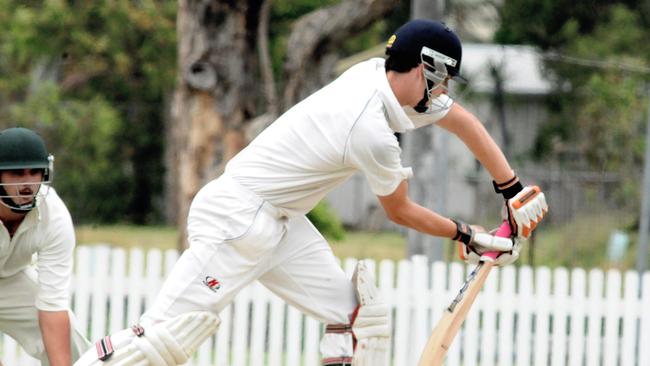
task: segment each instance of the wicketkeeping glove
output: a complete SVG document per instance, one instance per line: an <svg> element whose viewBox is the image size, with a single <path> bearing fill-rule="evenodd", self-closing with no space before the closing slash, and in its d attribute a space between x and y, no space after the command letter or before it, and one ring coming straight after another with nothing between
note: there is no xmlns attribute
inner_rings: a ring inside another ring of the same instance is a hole
<svg viewBox="0 0 650 366"><path fill-rule="evenodd" d="M503 195L506 201L505 203L504 218L510 225L513 234L519 239L525 240L529 238L532 233L548 211L548 207L544 194L538 186L528 186L524 187L516 176L508 182L500 184L493 182L495 192ZM506 188L502 187L509 186Z"/></svg>
<svg viewBox="0 0 650 366"><path fill-rule="evenodd" d="M512 263L518 259L521 245L518 240L511 238L504 238L495 235L496 231L486 232L481 226L471 226L461 221L451 219L456 223L457 229L456 236L452 239L458 241L458 250L460 259L470 264L475 264L482 260L491 260L491 258L481 256L487 252L500 252L495 261L495 265L504 266Z"/></svg>

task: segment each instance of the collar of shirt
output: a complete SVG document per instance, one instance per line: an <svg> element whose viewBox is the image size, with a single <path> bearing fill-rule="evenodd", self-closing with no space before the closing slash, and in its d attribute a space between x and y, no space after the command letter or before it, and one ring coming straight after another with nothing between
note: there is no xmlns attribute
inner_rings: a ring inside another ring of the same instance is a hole
<svg viewBox="0 0 650 366"><path fill-rule="evenodd" d="M18 232L22 232L37 224L41 219L41 215L40 211L37 205L27 213L19 224L17 230L13 233L14 237ZM9 230L9 229L1 219L0 224Z"/></svg>
<svg viewBox="0 0 650 366"><path fill-rule="evenodd" d="M13 235L13 238L17 236L21 233L26 231L34 227L40 222L41 218L41 213L38 206L32 209L24 218Z"/></svg>
<svg viewBox="0 0 650 366"><path fill-rule="evenodd" d="M386 60L379 58L372 59L374 62L375 71L377 74L376 79L375 77L378 94L382 100L389 125L393 131L401 133L415 128L415 126L402 107L399 103L389 85L384 66Z"/></svg>

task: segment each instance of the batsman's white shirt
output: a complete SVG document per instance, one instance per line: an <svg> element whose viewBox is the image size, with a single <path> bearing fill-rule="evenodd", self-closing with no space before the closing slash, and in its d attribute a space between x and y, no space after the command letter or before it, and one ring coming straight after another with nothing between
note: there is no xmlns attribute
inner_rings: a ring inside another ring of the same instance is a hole
<svg viewBox="0 0 650 366"><path fill-rule="evenodd" d="M40 197L39 206L29 211L11 239L5 226L0 222L0 332L9 334L32 356L40 359L43 365L48 364L38 321L38 311L68 311L71 321L71 333L72 355L75 360L89 345L79 329L69 308L70 293L69 288L72 271L75 237L71 217L66 207L53 188L49 188L48 194ZM35 253L36 261L32 264Z"/></svg>
<svg viewBox="0 0 650 366"><path fill-rule="evenodd" d="M193 310L221 311L243 287L256 280L294 306L326 323L347 323L357 303L351 283L339 265L326 241L304 215L331 190L359 171L364 173L373 192L381 196L391 194L401 182L412 175L411 169L402 166L400 156L401 151L395 134L415 127L394 96L387 80L383 59L372 59L353 67L331 83L298 104L284 114L227 164L225 174L203 187L193 201L188 218L188 234L190 248L184 252L164 284L154 305L143 317L143 322L156 322ZM426 123L436 122L446 114L447 110L426 116Z"/></svg>
<svg viewBox="0 0 650 366"><path fill-rule="evenodd" d="M377 58L355 65L340 77L293 107L259 135L254 141L228 163L225 172L238 182L278 208L283 210L290 216L306 214L330 191L344 182L359 170L363 172L374 194L381 196L391 194L403 180L412 177L412 170L401 165L401 151L395 133L415 128L414 124L399 104L390 87L386 76L383 59ZM429 124L445 116L448 108L426 117Z"/></svg>

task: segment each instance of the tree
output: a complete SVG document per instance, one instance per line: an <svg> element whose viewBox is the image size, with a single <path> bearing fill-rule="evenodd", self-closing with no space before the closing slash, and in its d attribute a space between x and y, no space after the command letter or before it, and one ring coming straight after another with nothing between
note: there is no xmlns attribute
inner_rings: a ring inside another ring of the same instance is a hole
<svg viewBox="0 0 650 366"><path fill-rule="evenodd" d="M40 1L0 1L0 21L3 25L0 40L0 116L2 126L19 125L35 128L44 135L56 157L57 174L54 184L70 207L74 219L78 222L111 222L120 221L147 223L159 220L156 207L163 185L161 181L163 141L162 128L165 94L173 88L175 39L175 5L167 1L152 1L134 2L126 0L82 2Z"/></svg>
<svg viewBox="0 0 650 366"><path fill-rule="evenodd" d="M574 135L580 142L578 147L588 165L593 169L611 171L629 171L640 164L643 158L643 131L647 97L645 93L647 78L615 67L605 70L587 69L575 76L575 69L568 74L564 73L567 65L561 65L563 74L573 81L575 91L580 108L566 117L574 119L577 129ZM611 7L603 22L595 26L591 34L580 37L571 37L565 48L566 52L579 57L643 66L648 63L650 47L646 46L644 41L650 34L642 24L639 16L623 5L616 5ZM577 28L575 24L567 27L566 33L570 35ZM629 145L630 149L623 148Z"/></svg>
<svg viewBox="0 0 650 366"><path fill-rule="evenodd" d="M561 48L571 40L571 36L562 31L570 21L575 23L577 34L590 34L593 30L607 15L611 6L617 3L635 7L639 2L633 0L619 1L600 0L582 1L560 0L507 0L500 9L501 24L494 37L496 42L504 44L533 44L545 49L556 49Z"/></svg>
<svg viewBox="0 0 650 366"><path fill-rule="evenodd" d="M336 51L350 36L360 32L389 12L398 4L398 0L344 0L336 4L309 12L295 22L287 41L286 56L279 79L286 79L281 105L276 109L269 102L277 89L269 75L267 64L260 70L260 61L269 60L262 38L269 10L265 1L216 1L180 0L177 19L178 35L178 73L172 108L172 122L169 127L169 179L174 198L171 206L180 228L184 228L189 204L201 185L221 173L226 162L247 144L249 129L262 127L273 120L274 116L332 78ZM267 75L262 81L260 74ZM181 232L181 241L186 236Z"/></svg>
<svg viewBox="0 0 650 366"><path fill-rule="evenodd" d="M525 0L506 2L502 10L503 22L495 40L501 42L532 43L554 53L614 65L608 68L588 67L562 57L548 59L545 63L547 74L555 76L555 92L549 97L548 104L552 112L549 120L542 128L534 153L540 159L558 159L566 163L601 171L629 171L641 161L643 152L639 131L643 130L643 117L645 113L644 79L637 73L631 73L616 64L644 66L650 61L650 49L643 40L648 37L648 8L639 7L633 12L626 4L637 5L632 1L621 1L613 3L608 1L581 2L549 1L542 2L534 11L528 8L529 2ZM628 145L633 149L621 149Z"/></svg>

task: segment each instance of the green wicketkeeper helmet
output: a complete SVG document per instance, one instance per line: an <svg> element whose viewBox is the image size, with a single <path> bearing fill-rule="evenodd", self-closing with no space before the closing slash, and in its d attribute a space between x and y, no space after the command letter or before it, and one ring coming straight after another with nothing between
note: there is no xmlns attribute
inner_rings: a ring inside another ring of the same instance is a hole
<svg viewBox="0 0 650 366"><path fill-rule="evenodd" d="M53 171L53 156L48 153L44 141L38 134L31 130L24 128L17 127L0 131L0 172L4 170L37 169L43 169L43 179L42 183L50 183ZM19 196L8 194L5 188L10 185L0 181L0 194L1 202L16 212L26 212L37 206L37 198L38 192L34 193L30 204L17 205L13 199Z"/></svg>

